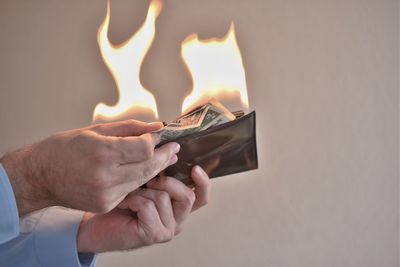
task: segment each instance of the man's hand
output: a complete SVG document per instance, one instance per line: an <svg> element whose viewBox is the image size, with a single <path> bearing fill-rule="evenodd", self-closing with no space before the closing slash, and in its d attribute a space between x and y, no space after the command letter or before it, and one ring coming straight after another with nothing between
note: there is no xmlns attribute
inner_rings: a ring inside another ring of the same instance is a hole
<svg viewBox="0 0 400 267"><path fill-rule="evenodd" d="M194 182L194 189L189 188L177 179L169 177L163 177L154 179L147 183L147 188L140 188L128 195L118 207L106 214L95 215L87 212L81 223L77 239L78 252L103 252L107 251L135 249L140 247L169 241L182 230L183 224L190 212L195 210L208 203L209 195L209 179L207 175L199 166L192 169L192 178Z"/></svg>
<svg viewBox="0 0 400 267"><path fill-rule="evenodd" d="M42 141L5 155L1 161L9 176L17 202L18 209L21 216L38 209L55 205L63 206L88 211L105 213L111 210L131 192L155 176L162 170L176 162L177 158L176 154L179 150L179 145L175 143L166 144L154 150L159 141L159 135L150 133L162 127L161 123L148 123L132 120L120 122L95 125L84 128L63 132L53 135Z"/></svg>

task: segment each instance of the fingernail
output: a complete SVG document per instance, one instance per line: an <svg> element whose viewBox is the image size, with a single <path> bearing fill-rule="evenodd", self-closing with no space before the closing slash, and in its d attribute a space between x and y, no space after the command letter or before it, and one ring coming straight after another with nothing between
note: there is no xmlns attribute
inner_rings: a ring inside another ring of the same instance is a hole
<svg viewBox="0 0 400 267"><path fill-rule="evenodd" d="M195 173L199 176L204 176L205 174L204 170L198 165L196 165L195 168Z"/></svg>
<svg viewBox="0 0 400 267"><path fill-rule="evenodd" d="M174 145L173 150L175 154L179 152L180 150L180 145L178 143L174 143Z"/></svg>

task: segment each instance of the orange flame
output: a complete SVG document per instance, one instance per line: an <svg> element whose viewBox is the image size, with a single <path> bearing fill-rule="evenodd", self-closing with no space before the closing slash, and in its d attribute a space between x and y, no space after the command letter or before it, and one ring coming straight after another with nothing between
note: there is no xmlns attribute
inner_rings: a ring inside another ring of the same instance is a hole
<svg viewBox="0 0 400 267"><path fill-rule="evenodd" d="M100 120L119 120L137 114L146 114L158 118L157 104L153 95L143 87L140 81L140 71L143 60L153 42L155 34L155 22L162 9L162 0L151 0L146 19L138 31L131 37L120 45L112 45L107 37L110 20L110 1L107 0L107 11L105 19L99 28L97 37L100 50L103 60L110 71L116 83L119 95L118 102L113 106L108 106L103 103L97 103L93 115L93 121ZM224 38L213 38L206 40L200 40L196 34L189 35L181 44L181 55L192 77L193 85L192 91L184 100L182 106L182 113L195 105L199 105L213 98L221 101L226 100L239 100L244 108L248 108L248 97L245 74L241 53L236 38L233 22Z"/></svg>
<svg viewBox="0 0 400 267"><path fill-rule="evenodd" d="M98 31L98 42L103 60L107 66L115 80L119 93L119 99L115 106L108 106L103 103L98 103L93 114L93 121L100 119L107 120L113 120L123 118L138 112L149 113L158 119L158 114L156 102L154 96L144 88L140 81L140 70L143 60L153 41L155 33L155 22L162 8L162 1L153 0L150 4L145 22L137 32L131 37L120 45L115 45L111 44L107 36L110 22L110 2L107 0L107 13L105 18Z"/></svg>
<svg viewBox="0 0 400 267"><path fill-rule="evenodd" d="M235 35L234 24L232 23L228 32L222 39L213 38L208 40L199 40L196 34L188 36L183 42L181 48L181 55L192 76L193 82L193 87L192 91L184 100L182 107L183 112L194 106L207 101L211 98L215 98L221 100L232 97L238 94L242 105L248 109L248 98L244 67L239 47Z"/></svg>

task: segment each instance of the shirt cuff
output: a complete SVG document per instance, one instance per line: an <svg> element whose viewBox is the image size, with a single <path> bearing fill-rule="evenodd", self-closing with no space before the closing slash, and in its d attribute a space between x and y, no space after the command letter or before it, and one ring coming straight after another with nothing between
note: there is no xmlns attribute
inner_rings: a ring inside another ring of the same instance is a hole
<svg viewBox="0 0 400 267"><path fill-rule="evenodd" d="M5 170L0 163L0 212L1 216L0 221L0 244L4 243L18 236L19 232L19 218L18 211L14 194L7 174Z"/></svg>
<svg viewBox="0 0 400 267"><path fill-rule="evenodd" d="M64 266L69 267L94 266L96 259L95 254L91 253L79 253L78 256L76 241L77 243L77 235L82 217L85 212L60 207L47 208L46 210L39 220L34 233L35 247L39 262L44 266Z"/></svg>

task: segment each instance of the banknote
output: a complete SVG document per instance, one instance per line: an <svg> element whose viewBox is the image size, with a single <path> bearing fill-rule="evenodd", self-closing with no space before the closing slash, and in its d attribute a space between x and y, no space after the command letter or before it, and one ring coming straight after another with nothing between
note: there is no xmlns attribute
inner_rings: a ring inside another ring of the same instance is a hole
<svg viewBox="0 0 400 267"><path fill-rule="evenodd" d="M233 114L221 104L221 103L214 99L212 99L206 103L191 110L190 110L179 117L172 122L168 124L157 132L160 134L161 139L161 143L165 143L174 139L192 134L193 133L205 130L214 126L222 124L235 119L235 115Z"/></svg>

